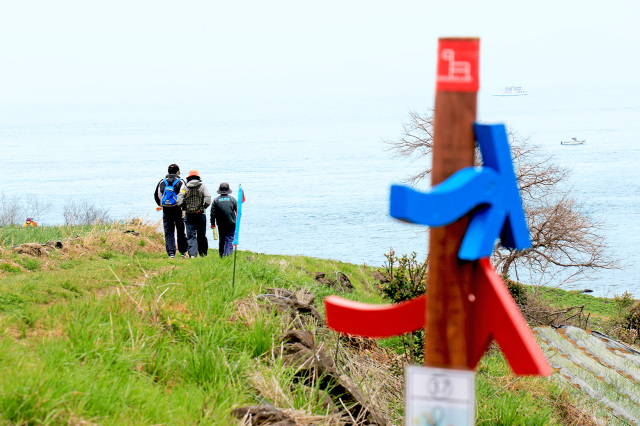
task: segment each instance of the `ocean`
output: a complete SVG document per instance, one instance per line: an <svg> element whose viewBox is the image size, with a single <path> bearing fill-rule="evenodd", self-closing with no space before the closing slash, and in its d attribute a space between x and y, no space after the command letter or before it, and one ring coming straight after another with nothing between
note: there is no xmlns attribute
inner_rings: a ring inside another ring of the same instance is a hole
<svg viewBox="0 0 640 426"><path fill-rule="evenodd" d="M235 105L224 109L192 108L145 110L66 111L5 114L0 120L0 142L7 178L6 195L35 196L52 206L44 216L34 218L43 225L63 223L62 209L70 200L85 201L107 210L112 219L137 217L160 222L162 214L155 211L154 190L170 163L177 163L185 177L190 169L197 169L213 196L222 181L228 182L236 195L239 184L246 194L239 240L239 249L274 254L303 255L381 267L390 249L399 254L414 252L423 259L427 252L426 227L398 222L389 217L389 188L429 164L429 159L396 158L386 141L398 139L409 110L425 111L433 105L433 99L399 98L364 101ZM478 119L484 122L501 122L538 145L571 173L567 183L587 213L603 223L604 233L613 255L621 262L621 270L604 271L575 285L593 290L596 295L611 297L626 291L640 298L640 173L635 166L640 159L640 93L605 91L597 93L561 93L549 91L507 98L479 92ZM587 140L583 146L563 146L559 141L573 137ZM209 233L210 247L216 247Z"/></svg>

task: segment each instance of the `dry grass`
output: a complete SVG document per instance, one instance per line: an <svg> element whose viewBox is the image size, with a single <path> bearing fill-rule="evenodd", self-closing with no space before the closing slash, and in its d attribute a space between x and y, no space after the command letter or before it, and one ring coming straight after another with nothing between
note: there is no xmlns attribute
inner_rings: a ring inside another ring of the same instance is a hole
<svg viewBox="0 0 640 426"><path fill-rule="evenodd" d="M494 385L504 391L512 393L524 391L533 398L544 398L548 397L548 380L544 377L538 377L516 376L510 370L509 373L503 376L493 376Z"/></svg>
<svg viewBox="0 0 640 426"><path fill-rule="evenodd" d="M93 256L107 256L113 252L121 253L132 256L136 253L155 253L164 251L164 244L162 236L157 231L157 224L145 223L139 221L125 225L115 224L106 230L96 226L85 235L66 239L62 241L62 248L57 249L51 248L36 250L36 243L33 250L24 250L25 253L17 254L17 249L10 247L0 247L0 264L7 265L0 267L0 278L13 270L19 270L23 272L30 272L19 260L27 258L37 258L39 265L38 270L45 271L56 269L59 263L68 260L86 258Z"/></svg>
<svg viewBox="0 0 640 426"><path fill-rule="evenodd" d="M404 419L400 414L404 405L404 377L402 373L408 362L405 357L392 353L378 345L375 340L356 337L348 337L325 329L316 331L327 352L334 360L341 371L356 381L366 399L373 409L385 414L390 424L403 424Z"/></svg>
<svg viewBox="0 0 640 426"><path fill-rule="evenodd" d="M379 346L375 340L341 336L320 326L312 330L319 348L336 361L339 371L356 380L364 396L372 408L390 417L390 424L403 424L403 417L392 414L401 412L398 408L404 406L404 376L396 372L402 372L406 361L403 357L391 353ZM282 372L277 368L278 362L274 357L267 368L258 365L248 380L257 393L275 407L299 407L301 403L296 404L296 395L287 386L287 379L283 380ZM327 415L319 416L311 413L311 408L323 405L321 392L308 387L307 394L308 406L298 410L286 409L282 410L292 417L298 425L337 425L353 419L345 418L348 409L341 413L332 412L327 405ZM264 315L264 311L255 299L247 298L236 301L236 316L233 320L238 320L250 326L259 318ZM356 424L362 424L356 419Z"/></svg>
<svg viewBox="0 0 640 426"><path fill-rule="evenodd" d="M569 426L600 426L603 424L591 415L582 410L567 399L561 398L556 403L556 409L563 420L563 424Z"/></svg>
<svg viewBox="0 0 640 426"><path fill-rule="evenodd" d="M301 396L295 394L291 389L283 386L282 375L276 374L273 369L265 370L255 370L248 379L250 383L261 397L268 401L271 406L278 407L294 407L301 404L295 399ZM314 390L308 388L308 395L306 399L306 405L304 409L278 408L281 411L285 413L295 421L297 425L327 425L327 426L344 424L344 414L337 412L331 412L331 408L327 402L327 414L323 415L311 414L312 405L321 405L323 397L328 398L321 392L313 396ZM248 419L245 419L245 425Z"/></svg>
<svg viewBox="0 0 640 426"><path fill-rule="evenodd" d="M255 320L259 318L263 315L263 311L260 305L254 298L245 298L234 301L234 304L236 308L235 315L231 317L230 321L240 321L244 324L250 327L257 321Z"/></svg>
<svg viewBox="0 0 640 426"><path fill-rule="evenodd" d="M154 253L164 250L164 244L162 236L157 233L157 227L155 224L143 223L134 224L125 227L117 226L104 232L96 228L86 235L70 240L69 251L79 253L100 253L106 248L117 248L118 252L124 253L128 255L132 255L137 252Z"/></svg>
<svg viewBox="0 0 640 426"><path fill-rule="evenodd" d="M283 272L287 271L290 267L290 266L289 262L285 259L269 259L267 262L268 264L277 265L279 268L281 272Z"/></svg>
<svg viewBox="0 0 640 426"><path fill-rule="evenodd" d="M321 416L317 415L310 415L302 411L298 410L292 410L288 409L283 411L291 417L295 421L297 425L302 426L320 425L325 426L337 426L344 425L344 420L341 416L336 414L332 415Z"/></svg>

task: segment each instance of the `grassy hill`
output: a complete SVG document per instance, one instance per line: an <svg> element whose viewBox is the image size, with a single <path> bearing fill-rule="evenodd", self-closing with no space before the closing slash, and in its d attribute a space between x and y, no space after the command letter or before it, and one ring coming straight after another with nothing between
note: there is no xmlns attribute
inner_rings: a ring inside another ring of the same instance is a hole
<svg viewBox="0 0 640 426"><path fill-rule="evenodd" d="M372 267L298 256L277 256L241 251L237 257L236 279L233 284L233 258L220 259L213 249L207 258L169 260L155 225L138 223L89 227L0 228L0 370L0 424L142 424L239 424L237 408L252 406L275 407L295 424L364 424L372 421L358 415L351 404L333 392L338 385L324 383L322 375L301 377L300 369L286 360L295 344L281 338L293 329L309 332L314 348L333 363L337 375L349 376L370 408L392 424L403 424L405 340L401 337L379 341L346 338L327 329L320 320L306 314L291 315L273 304L275 289L285 289L312 300L322 317L322 299L330 293L369 303L388 303L378 290ZM514 377L498 350L493 350L482 360L477 373L477 424L525 425L576 424L577 419L587 419L572 391L552 379ZM353 288L340 287L339 272L347 276Z"/></svg>

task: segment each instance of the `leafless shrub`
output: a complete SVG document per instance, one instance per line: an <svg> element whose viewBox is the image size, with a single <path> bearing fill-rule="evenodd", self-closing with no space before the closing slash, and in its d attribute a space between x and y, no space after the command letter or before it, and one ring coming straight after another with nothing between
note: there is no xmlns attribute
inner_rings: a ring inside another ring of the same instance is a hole
<svg viewBox="0 0 640 426"><path fill-rule="evenodd" d="M22 217L20 206L19 197L15 196L13 197L9 197L4 194L0 195L0 226L12 225L16 225L25 218L20 219L21 215Z"/></svg>
<svg viewBox="0 0 640 426"><path fill-rule="evenodd" d="M525 305L518 305L521 311L528 324L532 326L563 326L570 325L586 329L589 324L590 314L585 312L585 305L577 305L564 308L556 308L551 306L538 297L531 297Z"/></svg>
<svg viewBox="0 0 640 426"><path fill-rule="evenodd" d="M8 196L5 194L0 194L0 226L5 226L10 225L17 226L22 224L28 216L37 221L41 219L50 209L51 205L39 199L35 196L30 194L24 197L16 196Z"/></svg>
<svg viewBox="0 0 640 426"><path fill-rule="evenodd" d="M32 218L37 221L42 219L51 209L51 203L45 202L33 195L27 195L25 198L25 209L23 213L23 216Z"/></svg>
<svg viewBox="0 0 640 426"><path fill-rule="evenodd" d="M71 199L63 208L63 216L66 225L84 225L105 224L111 221L110 217L108 215L109 210L102 207L98 207L86 201L81 201L77 202Z"/></svg>
<svg viewBox="0 0 640 426"><path fill-rule="evenodd" d="M503 275L510 271L517 272L517 267L524 267L528 273L548 282L553 281L559 284L569 284L587 276L599 269L611 269L617 267L616 262L609 257L606 241L601 234L602 225L583 212L580 205L566 192L555 191L555 196L537 199L529 199L525 207L532 243L531 247L522 251L500 248L494 252L494 260Z"/></svg>

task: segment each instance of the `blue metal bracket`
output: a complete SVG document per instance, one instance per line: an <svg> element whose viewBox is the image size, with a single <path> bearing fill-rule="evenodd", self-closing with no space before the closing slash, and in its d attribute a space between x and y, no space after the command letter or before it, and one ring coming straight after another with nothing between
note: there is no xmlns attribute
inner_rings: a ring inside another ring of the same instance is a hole
<svg viewBox="0 0 640 426"><path fill-rule="evenodd" d="M459 251L458 258L465 260L475 260L490 256L494 248L495 240L499 237L503 246L508 248L523 249L530 247L531 243L509 148L507 135L504 125L483 125L475 123L474 130L483 160L483 168L470 167L460 170L427 193L422 193L405 186L393 185L391 189L390 206L390 215L394 218L409 222L435 227L444 226L457 220L469 212L473 213Z"/></svg>

